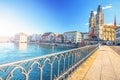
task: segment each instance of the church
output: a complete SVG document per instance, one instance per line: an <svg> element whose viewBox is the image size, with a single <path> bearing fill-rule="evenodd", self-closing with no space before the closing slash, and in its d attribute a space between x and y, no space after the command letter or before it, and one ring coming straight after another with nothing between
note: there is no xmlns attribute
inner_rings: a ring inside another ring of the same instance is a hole
<svg viewBox="0 0 120 80"><path fill-rule="evenodd" d="M99 5L97 9L97 13L95 17L93 10L92 12L91 10L89 21L89 33L90 39L92 39L96 38L98 40L105 41L109 41L114 42L115 40L115 29L117 28L116 23L116 16L114 19L114 25L112 25L104 24L104 13L103 13L101 5Z"/></svg>

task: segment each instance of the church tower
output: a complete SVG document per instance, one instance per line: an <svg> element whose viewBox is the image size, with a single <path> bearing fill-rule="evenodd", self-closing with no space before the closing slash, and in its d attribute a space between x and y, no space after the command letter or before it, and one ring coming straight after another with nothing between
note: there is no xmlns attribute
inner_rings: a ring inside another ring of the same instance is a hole
<svg viewBox="0 0 120 80"><path fill-rule="evenodd" d="M102 11L102 7L99 5L97 9L96 20L96 27L95 32L96 30L96 35L98 39L102 39L103 41L103 35L104 37L103 33L104 25L104 15Z"/></svg>
<svg viewBox="0 0 120 80"><path fill-rule="evenodd" d="M90 39L94 39L96 37L95 30L95 22L94 13L95 12L91 11L89 21L89 37Z"/></svg>
<svg viewBox="0 0 120 80"><path fill-rule="evenodd" d="M89 31L91 34L92 29L95 28L95 22L94 13L95 12L91 11L89 21Z"/></svg>

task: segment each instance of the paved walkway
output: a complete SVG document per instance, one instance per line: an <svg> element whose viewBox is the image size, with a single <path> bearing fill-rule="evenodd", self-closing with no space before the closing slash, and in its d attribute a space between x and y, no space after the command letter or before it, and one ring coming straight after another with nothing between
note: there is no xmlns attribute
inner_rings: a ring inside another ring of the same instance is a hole
<svg viewBox="0 0 120 80"><path fill-rule="evenodd" d="M112 48L119 56L120 54L120 46L110 46L110 48Z"/></svg>
<svg viewBox="0 0 120 80"><path fill-rule="evenodd" d="M120 55L116 54L117 53L110 48L111 47L105 46L101 46L101 48L96 51L92 56L89 56L91 57L87 59L89 60L87 60L68 78L68 80L120 80Z"/></svg>

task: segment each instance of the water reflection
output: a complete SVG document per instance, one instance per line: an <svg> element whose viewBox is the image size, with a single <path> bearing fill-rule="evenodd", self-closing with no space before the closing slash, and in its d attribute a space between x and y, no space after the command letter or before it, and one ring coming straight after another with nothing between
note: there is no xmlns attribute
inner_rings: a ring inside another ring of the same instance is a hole
<svg viewBox="0 0 120 80"><path fill-rule="evenodd" d="M32 58L45 55L56 53L62 51L68 50L72 48L63 47L59 46L53 46L45 45L33 44L19 43L0 43L0 56L3 56L1 57L0 57L0 61L3 61L1 62L0 63L0 64L3 63L11 62L21 60L26 59L30 58L28 59Z"/></svg>
<svg viewBox="0 0 120 80"><path fill-rule="evenodd" d="M55 46L52 46L52 50L54 53L55 47Z"/></svg>
<svg viewBox="0 0 120 80"><path fill-rule="evenodd" d="M18 43L18 49L21 51L23 51L27 49L27 43Z"/></svg>

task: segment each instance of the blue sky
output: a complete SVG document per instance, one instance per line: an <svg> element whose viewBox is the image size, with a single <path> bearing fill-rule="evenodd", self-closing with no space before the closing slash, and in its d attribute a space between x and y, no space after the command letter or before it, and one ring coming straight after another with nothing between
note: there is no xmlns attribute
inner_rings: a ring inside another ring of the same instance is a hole
<svg viewBox="0 0 120 80"><path fill-rule="evenodd" d="M68 31L73 31L88 32L88 23L90 12L92 9L95 13L99 4L103 7L104 17L105 18L104 21L106 24L113 24L115 14L117 19L117 24L120 24L120 11L119 7L120 0L0 0L0 36L3 35L12 35L19 32L24 32L29 34L38 33L50 32L61 33Z"/></svg>

